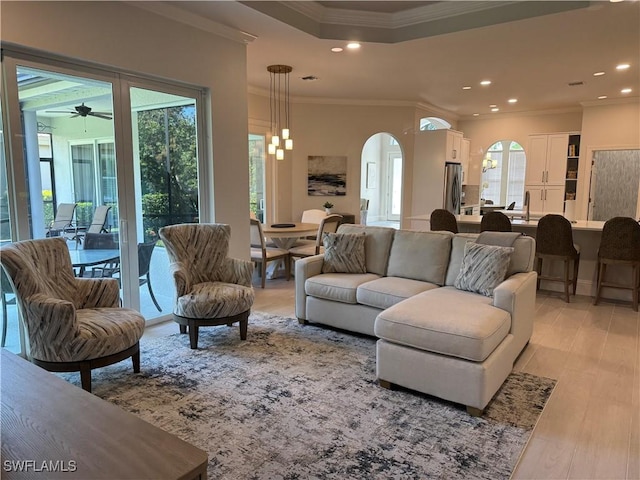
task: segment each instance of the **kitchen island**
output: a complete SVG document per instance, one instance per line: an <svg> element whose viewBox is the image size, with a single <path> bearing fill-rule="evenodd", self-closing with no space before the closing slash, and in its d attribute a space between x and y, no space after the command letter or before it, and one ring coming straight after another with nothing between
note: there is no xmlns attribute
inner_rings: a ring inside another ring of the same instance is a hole
<svg viewBox="0 0 640 480"><path fill-rule="evenodd" d="M578 220L571 223L574 243L580 247L580 261L577 286L577 295L595 296L596 287L597 255L603 227L605 222L595 221ZM467 232L476 233L480 232L481 215L456 215L459 232ZM538 221L512 218L511 222L513 231L521 232L535 238ZM613 265L607 268L607 279L619 278L618 283L628 283L631 275L631 269L621 265ZM601 297L627 301L631 301L631 292L617 289L604 288ZM417 230L429 230L429 214L407 217L411 222L411 228ZM543 265L545 275L549 274L560 277L562 270L562 262L554 262L550 265L546 261ZM557 282L541 281L541 289L563 292L563 287L562 283ZM546 270L549 266L552 270Z"/></svg>

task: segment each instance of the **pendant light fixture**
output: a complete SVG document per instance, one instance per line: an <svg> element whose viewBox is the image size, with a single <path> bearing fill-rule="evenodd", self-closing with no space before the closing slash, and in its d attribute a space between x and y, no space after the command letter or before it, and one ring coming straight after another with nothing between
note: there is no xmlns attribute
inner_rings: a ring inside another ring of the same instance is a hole
<svg viewBox="0 0 640 480"><path fill-rule="evenodd" d="M287 65L271 65L266 68L270 74L270 118L271 140L268 146L268 153L276 156L277 160L284 160L284 150L293 150L293 140L291 137L290 125L291 127L289 88L289 78L292 71L292 67Z"/></svg>

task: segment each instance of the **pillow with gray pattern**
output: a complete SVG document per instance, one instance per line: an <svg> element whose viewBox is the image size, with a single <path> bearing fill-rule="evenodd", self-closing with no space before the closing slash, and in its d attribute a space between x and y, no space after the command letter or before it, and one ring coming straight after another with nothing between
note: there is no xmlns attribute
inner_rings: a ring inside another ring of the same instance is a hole
<svg viewBox="0 0 640 480"><path fill-rule="evenodd" d="M324 250L324 261L322 269L322 273L366 273L365 254L365 233L349 234L326 232L323 237Z"/></svg>
<svg viewBox="0 0 640 480"><path fill-rule="evenodd" d="M487 296L493 296L493 291L505 278L509 265L511 255L515 249L511 247L504 247L466 242L460 271L454 282L454 287L458 289L481 294Z"/></svg>

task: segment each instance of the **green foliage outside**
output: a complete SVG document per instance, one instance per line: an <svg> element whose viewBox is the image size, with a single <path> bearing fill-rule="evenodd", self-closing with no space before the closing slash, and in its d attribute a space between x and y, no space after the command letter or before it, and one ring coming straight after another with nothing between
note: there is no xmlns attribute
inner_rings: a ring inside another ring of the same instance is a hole
<svg viewBox="0 0 640 480"><path fill-rule="evenodd" d="M138 112L139 155L141 171L143 222L145 241L155 238L160 227L171 224L198 221L197 143L194 106L184 106Z"/></svg>

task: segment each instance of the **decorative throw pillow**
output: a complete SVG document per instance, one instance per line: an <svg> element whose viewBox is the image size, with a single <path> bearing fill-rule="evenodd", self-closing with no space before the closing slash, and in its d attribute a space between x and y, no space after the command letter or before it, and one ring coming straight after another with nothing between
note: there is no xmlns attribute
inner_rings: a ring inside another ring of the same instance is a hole
<svg viewBox="0 0 640 480"><path fill-rule="evenodd" d="M324 249L324 261L322 269L322 273L366 273L365 256L365 233L352 234L330 233L325 233L323 239Z"/></svg>
<svg viewBox="0 0 640 480"><path fill-rule="evenodd" d="M504 280L506 275L510 260L511 255L514 250L512 247L504 247L466 242L460 271L454 283L455 288L462 290L478 293L487 296L493 296L493 289Z"/></svg>

